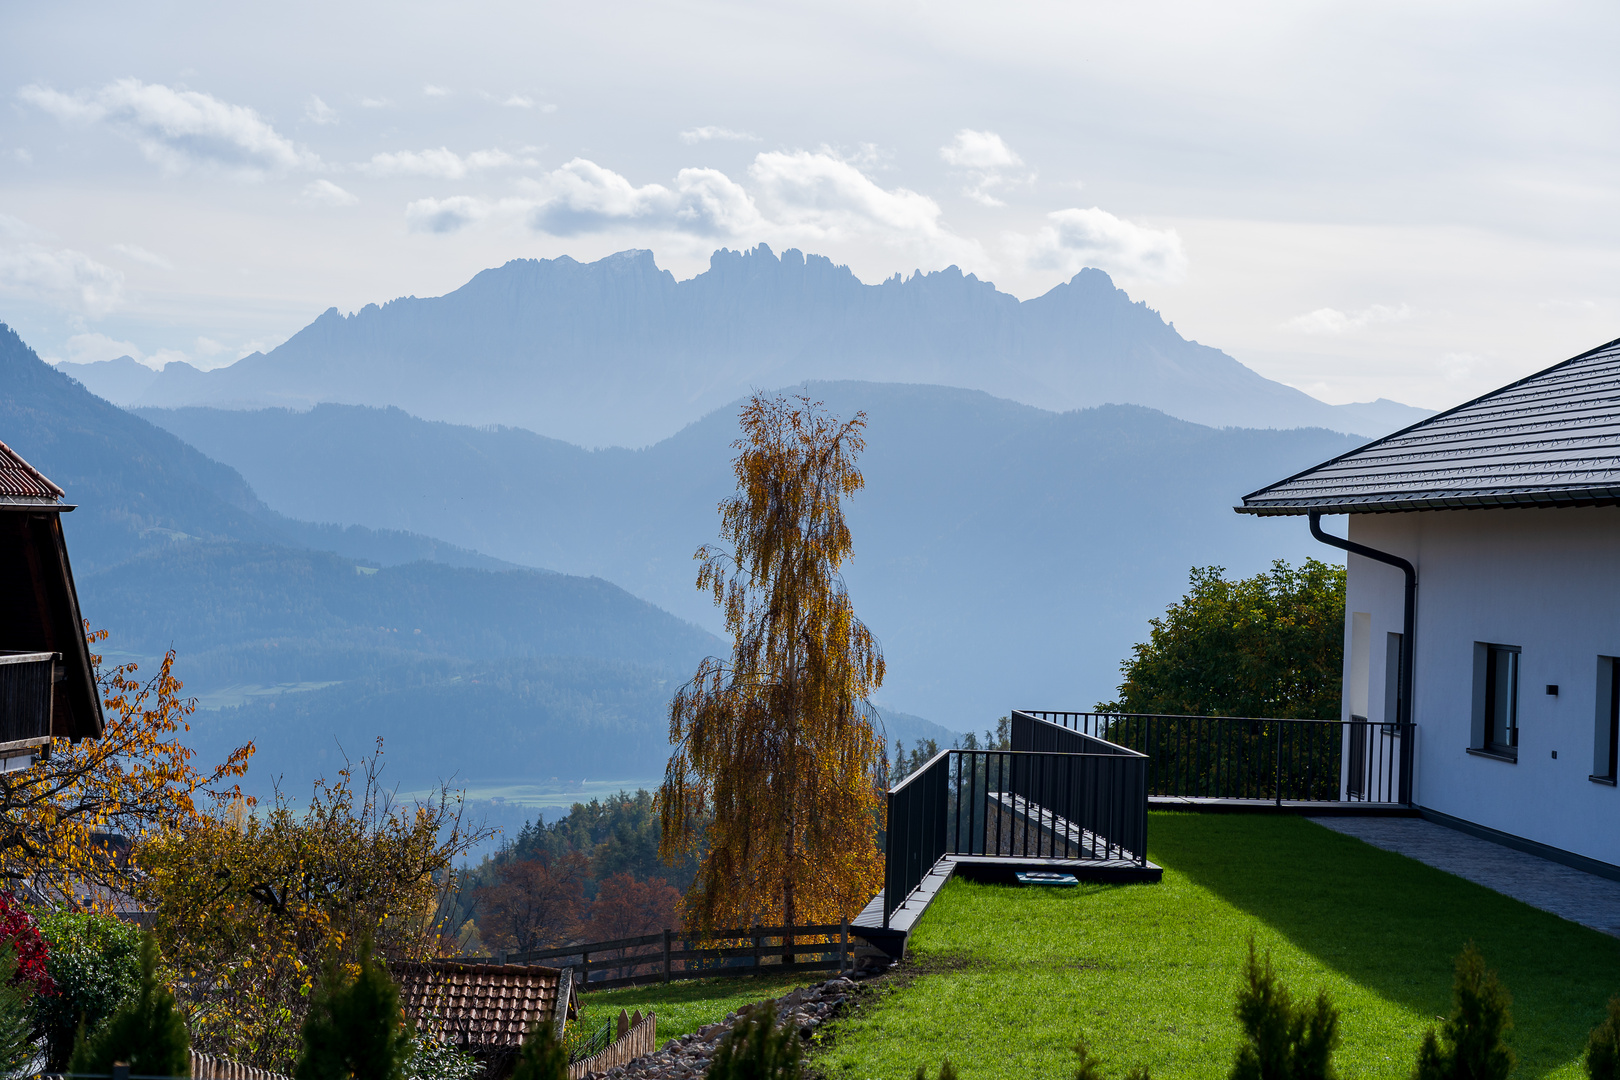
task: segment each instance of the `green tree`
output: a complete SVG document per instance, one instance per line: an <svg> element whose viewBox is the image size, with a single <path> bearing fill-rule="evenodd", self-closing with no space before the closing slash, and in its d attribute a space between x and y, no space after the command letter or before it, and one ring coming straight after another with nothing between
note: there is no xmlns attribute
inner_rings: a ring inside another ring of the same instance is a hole
<svg viewBox="0 0 1620 1080"><path fill-rule="evenodd" d="M1254 942L1250 938L1244 984L1239 991L1235 1010L1246 1040L1238 1049L1230 1080L1333 1080L1337 1076L1331 1056L1340 1043L1339 1014L1323 990L1311 1005L1295 1004L1288 989L1277 979L1268 951L1262 963L1257 957Z"/></svg>
<svg viewBox="0 0 1620 1080"><path fill-rule="evenodd" d="M1510 996L1495 972L1487 970L1481 951L1470 940L1456 960L1452 1014L1441 1027L1438 1039L1433 1027L1425 1034L1414 1075L1417 1080L1505 1080L1512 1069L1516 1058L1503 1037L1511 1027Z"/></svg>
<svg viewBox="0 0 1620 1080"><path fill-rule="evenodd" d="M778 1027L775 1023L776 1009L774 1001L765 1001L743 1011L732 1028L719 1042L706 1080L799 1080L803 1070L803 1055L798 1032L789 1026Z"/></svg>
<svg viewBox="0 0 1620 1080"><path fill-rule="evenodd" d="M1610 997L1605 1019L1590 1033L1583 1061L1585 1071L1590 1080L1620 1080L1620 997Z"/></svg>
<svg viewBox="0 0 1620 1080"><path fill-rule="evenodd" d="M567 1080L569 1062L567 1051L556 1038L551 1024L542 1022L531 1031L521 1047L511 1080Z"/></svg>
<svg viewBox="0 0 1620 1080"><path fill-rule="evenodd" d="M874 819L882 816L878 783L884 750L867 697L883 682L884 660L877 640L857 617L839 571L853 549L842 501L864 485L855 459L863 448L864 413L843 423L821 411L819 403L755 395L743 410L734 468L738 491L721 504L721 535L733 545L731 553L701 547L698 588L711 591L733 639L730 662L708 657L670 704L670 737L675 747L659 797L663 856L676 859L698 847L707 820L707 845L686 907L689 921L700 926L838 921L855 913L882 884L883 863L875 842Z"/></svg>
<svg viewBox="0 0 1620 1080"><path fill-rule="evenodd" d="M1270 571L1236 581L1228 580L1222 567L1193 568L1188 593L1151 622L1149 641L1135 645L1132 657L1121 664L1124 678L1115 701L1097 704L1098 712L1283 718L1340 719L1346 575L1344 569L1309 558L1297 568L1277 559Z"/></svg>
<svg viewBox="0 0 1620 1080"><path fill-rule="evenodd" d="M92 1032L82 1033L70 1061L69 1072L109 1074L115 1062L127 1062L133 1075L184 1077L190 1074L190 1047L187 1029L173 995L158 979L159 950L154 935L143 933L140 948L140 982L135 998L125 1001L105 1023Z"/></svg>
<svg viewBox="0 0 1620 1080"><path fill-rule="evenodd" d="M135 997L141 988L141 932L136 927L108 915L90 912L54 911L39 917L39 928L47 943L47 970L55 984L55 994L34 996L32 1003L36 1027L46 1039L46 1068L53 1071L66 1071L80 1024L92 1032L126 1001Z"/></svg>
<svg viewBox="0 0 1620 1080"><path fill-rule="evenodd" d="M351 979L334 961L327 964L322 984L302 1026L303 1047L294 1072L295 1080L404 1080L404 1065L412 1053L413 1036L404 1021L397 988L383 965L372 959L370 941L361 944L357 974Z"/></svg>

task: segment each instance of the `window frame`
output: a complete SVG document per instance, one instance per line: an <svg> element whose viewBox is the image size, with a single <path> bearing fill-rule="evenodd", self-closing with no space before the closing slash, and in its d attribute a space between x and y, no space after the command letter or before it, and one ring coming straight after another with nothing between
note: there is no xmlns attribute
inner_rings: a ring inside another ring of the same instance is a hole
<svg viewBox="0 0 1620 1080"><path fill-rule="evenodd" d="M1523 647L1504 643L1475 641L1474 648L1473 720L1470 742L1468 753L1513 763L1518 761L1520 689ZM1500 708L1503 691L1501 665L1505 659L1509 665L1505 689L1507 700L1505 709Z"/></svg>

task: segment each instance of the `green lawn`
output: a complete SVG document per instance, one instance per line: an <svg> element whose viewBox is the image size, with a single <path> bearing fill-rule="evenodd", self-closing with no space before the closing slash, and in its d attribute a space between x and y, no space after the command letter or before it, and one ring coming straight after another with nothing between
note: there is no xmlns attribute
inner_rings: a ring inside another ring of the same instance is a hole
<svg viewBox="0 0 1620 1080"><path fill-rule="evenodd" d="M816 974L797 973L793 975L764 975L695 980L582 994L580 1000L585 1010L581 1018L585 1027L594 1028L624 1009L627 1013L656 1011L658 1043L695 1031L701 1026L723 1020L728 1013L748 1004L781 995L789 990L816 980Z"/></svg>
<svg viewBox="0 0 1620 1080"><path fill-rule="evenodd" d="M912 979L896 978L877 1000L837 1026L835 1040L815 1061L831 1077L907 1079L925 1062L932 1074L947 1056L966 1080L1058 1078L1073 1072L1069 1046L1084 1032L1113 1078L1138 1065L1149 1065L1156 1080L1225 1077L1239 1036L1231 1010L1251 932L1297 998L1325 988L1342 1011L1341 1073L1350 1078L1407 1077L1424 1030L1449 1009L1453 957L1467 940L1474 939L1514 996L1516 1077L1577 1077L1585 1037L1620 984L1620 941L1548 915L1495 893L1296 817L1155 813L1149 824L1150 858L1166 868L1162 884L1035 890L952 881L929 909L911 942Z"/></svg>

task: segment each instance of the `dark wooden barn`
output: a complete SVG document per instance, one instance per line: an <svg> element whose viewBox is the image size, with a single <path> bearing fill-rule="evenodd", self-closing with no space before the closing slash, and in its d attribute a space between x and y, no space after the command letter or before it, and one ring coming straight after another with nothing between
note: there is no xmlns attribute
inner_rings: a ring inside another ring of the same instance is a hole
<svg viewBox="0 0 1620 1080"><path fill-rule="evenodd" d="M75 507L64 503L64 491L0 442L0 772L25 767L46 752L51 737L65 737L73 741L101 736L104 720L60 518Z"/></svg>

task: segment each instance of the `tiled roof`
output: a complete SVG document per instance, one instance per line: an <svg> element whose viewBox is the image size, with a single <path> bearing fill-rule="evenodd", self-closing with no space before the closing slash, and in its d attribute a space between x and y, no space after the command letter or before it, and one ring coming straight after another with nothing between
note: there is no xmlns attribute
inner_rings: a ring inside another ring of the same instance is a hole
<svg viewBox="0 0 1620 1080"><path fill-rule="evenodd" d="M443 1023L447 1035L462 1046L515 1047L541 1022L554 1022L562 972L557 969L526 965L463 964L448 962L391 964L390 969L399 984L404 1011L413 1018L431 1018Z"/></svg>
<svg viewBox="0 0 1620 1080"><path fill-rule="evenodd" d="M1358 513L1489 507L1606 505L1620 503L1620 340L1616 340L1245 496L1237 511L1252 514Z"/></svg>
<svg viewBox="0 0 1620 1080"><path fill-rule="evenodd" d="M2 442L0 442L0 503L47 504L56 505L64 495L64 491L38 471Z"/></svg>

